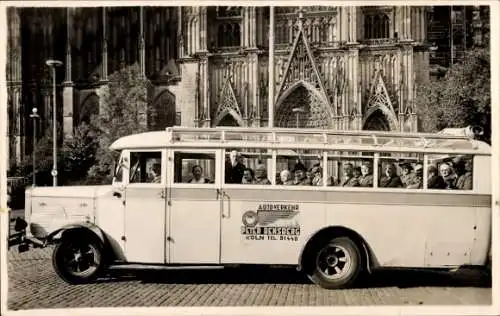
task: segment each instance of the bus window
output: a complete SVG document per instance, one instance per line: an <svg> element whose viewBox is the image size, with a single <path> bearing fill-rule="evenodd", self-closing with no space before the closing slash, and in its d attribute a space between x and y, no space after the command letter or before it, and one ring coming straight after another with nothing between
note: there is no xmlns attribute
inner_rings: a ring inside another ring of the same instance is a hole
<svg viewBox="0 0 500 316"><path fill-rule="evenodd" d="M428 189L443 189L466 190L473 190L473 157L468 155L459 155L455 156L451 155L430 155L428 159Z"/></svg>
<svg viewBox="0 0 500 316"><path fill-rule="evenodd" d="M130 152L131 163L130 176L129 183L161 183L161 151L155 152Z"/></svg>
<svg viewBox="0 0 500 316"><path fill-rule="evenodd" d="M327 173L328 177L327 181L327 185L341 186L346 187L373 187L373 153L353 152L349 152L329 151L327 154L327 167L328 165Z"/></svg>
<svg viewBox="0 0 500 316"><path fill-rule="evenodd" d="M208 184L215 182L215 153L184 152L174 152L174 183Z"/></svg>
<svg viewBox="0 0 500 316"><path fill-rule="evenodd" d="M271 168L272 156L271 150L251 148L247 148L243 151L232 149L228 149L225 154L226 158L225 163L225 183L255 184L264 185L270 185L272 181L272 172Z"/></svg>
<svg viewBox="0 0 500 316"><path fill-rule="evenodd" d="M387 154L383 153L380 158L378 167L379 177L379 182L378 186L382 188L396 188L419 189L423 189L423 158L421 154L408 154L404 155L398 154Z"/></svg>
<svg viewBox="0 0 500 316"><path fill-rule="evenodd" d="M322 186L322 160L322 152L319 150L294 150L290 149L288 150L278 150L276 164L276 172L279 173L279 180L276 184L283 185L291 185L310 186L314 184L318 186ZM278 179L278 174L276 176Z"/></svg>

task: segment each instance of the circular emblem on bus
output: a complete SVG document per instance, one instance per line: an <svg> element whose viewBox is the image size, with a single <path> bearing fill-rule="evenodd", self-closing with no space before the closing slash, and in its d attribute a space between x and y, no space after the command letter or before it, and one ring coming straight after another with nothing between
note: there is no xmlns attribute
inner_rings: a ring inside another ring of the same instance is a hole
<svg viewBox="0 0 500 316"><path fill-rule="evenodd" d="M258 222L258 217L256 212L252 211L248 211L243 214L242 219L244 225L250 227L254 227Z"/></svg>

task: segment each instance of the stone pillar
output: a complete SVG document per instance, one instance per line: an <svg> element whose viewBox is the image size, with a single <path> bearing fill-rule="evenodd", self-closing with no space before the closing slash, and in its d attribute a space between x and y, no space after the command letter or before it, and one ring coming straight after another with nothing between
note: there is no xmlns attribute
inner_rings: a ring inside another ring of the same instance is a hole
<svg viewBox="0 0 500 316"><path fill-rule="evenodd" d="M144 78L146 75L146 70L145 57L146 53L145 48L144 25L144 9L141 5L141 7L139 7L139 60L140 76Z"/></svg>
<svg viewBox="0 0 500 316"><path fill-rule="evenodd" d="M210 97L209 92L210 88L209 81L209 71L208 58L206 55L202 55L200 60L199 86L198 88L201 107L202 115L203 120L199 122L202 127L211 127L211 116Z"/></svg>
<svg viewBox="0 0 500 316"><path fill-rule="evenodd" d="M275 91L275 65L274 42L275 19L274 14L274 8L272 5L270 8L270 14L269 37L269 57L268 62L269 70L268 68L269 73L268 78L269 81L268 86L268 127L274 127L274 117ZM257 105L260 105L260 102L257 101Z"/></svg>
<svg viewBox="0 0 500 316"><path fill-rule="evenodd" d="M108 82L108 41L109 43L108 27L107 8L103 6L102 11L102 23L103 27L102 32L102 42L103 40L102 47L103 47L102 54L102 76L101 80L106 82L107 80Z"/></svg>
<svg viewBox="0 0 500 316"><path fill-rule="evenodd" d="M67 39L66 46L65 79L63 83L63 137L71 137L73 134L73 114L74 102L73 93L72 70L71 42L72 37L73 13L74 9L68 7L66 10Z"/></svg>
<svg viewBox="0 0 500 316"><path fill-rule="evenodd" d="M8 131L8 142L6 150L7 168L13 163L19 164L23 158L25 143L25 136L23 132L24 124L26 120L22 106L22 66L21 29L21 18L19 8L12 7L7 10L8 25L9 31L7 46L8 60L7 59L8 66L6 76L10 101L7 105L11 108L13 122L9 122L9 116L7 116L7 126L11 126L13 129Z"/></svg>

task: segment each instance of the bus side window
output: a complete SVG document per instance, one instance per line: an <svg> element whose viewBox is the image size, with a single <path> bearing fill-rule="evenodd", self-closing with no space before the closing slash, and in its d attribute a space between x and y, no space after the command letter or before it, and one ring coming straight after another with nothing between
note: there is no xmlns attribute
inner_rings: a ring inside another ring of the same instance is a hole
<svg viewBox="0 0 500 316"><path fill-rule="evenodd" d="M161 183L161 152L131 152L130 158L131 162L130 176L129 183Z"/></svg>
<svg viewBox="0 0 500 316"><path fill-rule="evenodd" d="M215 182L215 154L211 153L185 152L176 152L174 155L174 183L206 184L210 184Z"/></svg>

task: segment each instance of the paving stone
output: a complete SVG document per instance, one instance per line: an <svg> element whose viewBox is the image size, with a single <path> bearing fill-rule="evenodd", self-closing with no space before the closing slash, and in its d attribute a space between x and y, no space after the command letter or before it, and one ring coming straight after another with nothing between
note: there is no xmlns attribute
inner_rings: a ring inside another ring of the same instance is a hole
<svg viewBox="0 0 500 316"><path fill-rule="evenodd" d="M483 272L472 270L465 270L455 274L420 272L386 272L375 275L367 287L344 290L325 290L311 283L294 269L260 269L252 274L234 269L211 271L180 271L173 273L144 273L133 276L120 275L112 277L102 278L91 284L83 285L68 285L57 277L51 263L51 249L33 249L20 255L15 248L8 251L8 308L13 310L38 308L164 306L292 306L417 305L452 305L459 304L468 305L491 304L492 291Z"/></svg>

